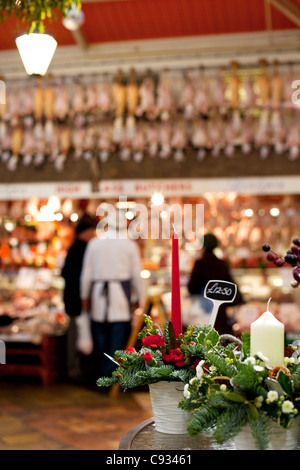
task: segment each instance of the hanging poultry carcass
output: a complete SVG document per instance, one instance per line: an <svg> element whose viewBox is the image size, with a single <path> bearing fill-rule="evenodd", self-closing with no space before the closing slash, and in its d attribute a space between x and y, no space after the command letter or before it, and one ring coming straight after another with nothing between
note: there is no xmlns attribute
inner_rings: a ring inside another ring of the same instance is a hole
<svg viewBox="0 0 300 470"><path fill-rule="evenodd" d="M106 115L110 113L113 109L112 86L108 76L106 75L102 75L104 76L100 78L98 85L98 91L97 102L98 108L101 113L101 114Z"/></svg>
<svg viewBox="0 0 300 470"><path fill-rule="evenodd" d="M153 122L148 122L146 126L146 136L148 152L149 156L153 158L157 156L159 147L159 135L158 124Z"/></svg>
<svg viewBox="0 0 300 470"><path fill-rule="evenodd" d="M126 87L126 95L127 115L126 126L128 131L133 137L135 133L136 124L135 119L136 111L138 107L139 101L139 88L137 84L136 77L136 73L134 69L131 69L130 73L129 80Z"/></svg>
<svg viewBox="0 0 300 470"><path fill-rule="evenodd" d="M247 156L251 151L253 146L254 140L254 122L252 117L250 113L249 115L246 115L243 121L240 139L242 153Z"/></svg>
<svg viewBox="0 0 300 470"><path fill-rule="evenodd" d="M70 101L70 107L71 105L70 113L75 120L78 116L82 116L83 120L86 108L86 99L85 86L79 81L74 84L73 91Z"/></svg>
<svg viewBox="0 0 300 470"><path fill-rule="evenodd" d="M33 99L33 110L35 121L36 124L41 122L42 119L44 114L44 110L45 98L44 94L43 81L42 77L38 77L35 85Z"/></svg>
<svg viewBox="0 0 300 470"><path fill-rule="evenodd" d="M99 128L98 145L98 154L100 162L104 163L107 161L111 154L114 150L115 149L112 140L112 130L111 126L109 122L105 123L102 123Z"/></svg>
<svg viewBox="0 0 300 470"><path fill-rule="evenodd" d="M171 146L173 150L173 157L176 162L181 162L185 160L185 151L187 144L188 139L187 138L187 132L185 124L185 121L180 119L175 122L173 127L173 131L171 141Z"/></svg>
<svg viewBox="0 0 300 470"><path fill-rule="evenodd" d="M23 131L21 126L17 125L13 130L12 132L11 147L12 154L7 163L7 169L12 172L16 170L17 168L18 163L23 140Z"/></svg>
<svg viewBox="0 0 300 470"><path fill-rule="evenodd" d="M182 110L184 119L188 120L192 120L195 116L195 106L194 102L195 98L195 88L194 79L191 71L187 71L184 77L184 83L182 91L179 102L180 107Z"/></svg>
<svg viewBox="0 0 300 470"><path fill-rule="evenodd" d="M55 94L54 89L52 85L52 77L53 76L49 75L47 80L47 84L44 93L44 109L43 111L45 119L45 134L46 144L50 143L53 137L54 131L54 110Z"/></svg>
<svg viewBox="0 0 300 470"><path fill-rule="evenodd" d="M115 118L119 118L123 116L125 112L126 106L126 87L123 82L123 71L119 70L115 79L112 85L112 95L113 99L114 107Z"/></svg>
<svg viewBox="0 0 300 470"><path fill-rule="evenodd" d="M198 161L202 161L205 157L207 155L208 141L208 134L207 125L206 121L199 119L197 119L193 126L193 128L191 138L191 142L193 146L197 152L197 159Z"/></svg>
<svg viewBox="0 0 300 470"><path fill-rule="evenodd" d="M145 134L144 127L141 123L139 123L136 129L136 131L132 139L131 144L132 142L133 159L136 163L140 163L143 160L146 147L146 138Z"/></svg>
<svg viewBox="0 0 300 470"><path fill-rule="evenodd" d="M119 143L119 158L123 161L127 161L131 158L132 148L132 139L130 135L128 133L126 128L124 128L122 134L121 139Z"/></svg>
<svg viewBox="0 0 300 470"><path fill-rule="evenodd" d="M96 78L93 78L91 83L89 83L86 87L85 111L88 114L92 114L93 116L97 109L98 93L97 86L95 82Z"/></svg>
<svg viewBox="0 0 300 470"><path fill-rule="evenodd" d="M243 84L245 93L245 97L243 101L243 107L247 110L251 110L255 108L257 103L257 95L255 89L255 85L253 77L250 71L249 71L247 76Z"/></svg>
<svg viewBox="0 0 300 470"><path fill-rule="evenodd" d="M172 131L172 127L170 123L166 121L161 123L159 129L159 142L160 146L159 157L164 159L168 158L171 154L172 149L171 146Z"/></svg>
<svg viewBox="0 0 300 470"><path fill-rule="evenodd" d="M195 89L194 96L194 106L196 115L204 117L208 116L211 105L210 83L208 79L205 75L204 69L200 69L199 73L194 82Z"/></svg>
<svg viewBox="0 0 300 470"><path fill-rule="evenodd" d="M287 132L287 136L286 140L288 148L288 158L293 161L299 158L300 144L300 134L299 123L297 119L293 119L293 120L289 127Z"/></svg>
<svg viewBox="0 0 300 470"><path fill-rule="evenodd" d="M81 124L81 120L77 119L78 115L77 115L74 120L74 126L72 129L71 141L73 150L74 151L73 156L75 160L79 160L82 156L83 155L85 138L86 131L85 127Z"/></svg>
<svg viewBox="0 0 300 470"><path fill-rule="evenodd" d="M61 172L64 170L65 163L69 153L71 146L71 135L69 126L65 125L60 127L58 136L59 138L59 153L55 159L54 162L54 166L56 170L56 171Z"/></svg>
<svg viewBox="0 0 300 470"><path fill-rule="evenodd" d="M23 139L23 143L20 152L22 156L23 165L28 166L32 161L35 151L35 145L36 139L35 141L34 131L32 126L25 126L24 131Z"/></svg>
<svg viewBox="0 0 300 470"><path fill-rule="evenodd" d="M217 71L215 78L212 83L212 105L215 110L218 114L223 115L226 109L226 93L227 85L224 76L224 72L220 67Z"/></svg>
<svg viewBox="0 0 300 470"><path fill-rule="evenodd" d="M86 128L85 133L83 145L84 145L83 150L83 156L85 160L90 161L93 157L95 151L96 139L96 126L95 122L91 122Z"/></svg>
<svg viewBox="0 0 300 470"><path fill-rule="evenodd" d="M160 74L159 82L157 88L157 105L159 112L160 117L162 121L167 121L170 119L171 115L176 108L173 94L172 85L172 80L167 70L165 70Z"/></svg>
<svg viewBox="0 0 300 470"><path fill-rule="evenodd" d="M220 154L221 150L225 147L224 130L224 124L221 119L217 118L215 118L210 121L208 125L208 138L209 146L211 149L211 155L214 157L218 157Z"/></svg>
<svg viewBox="0 0 300 470"><path fill-rule="evenodd" d="M136 116L141 117L145 116L148 120L153 120L157 117L158 113L158 109L156 103L156 89L154 80L148 72L148 75L143 79L141 84L139 88L139 104L136 110Z"/></svg>
<svg viewBox="0 0 300 470"><path fill-rule="evenodd" d="M53 110L54 111L54 115L58 123L64 124L70 113L71 106L70 97L70 92L69 88L65 82L65 80L60 80L62 81L57 82L55 86L55 98Z"/></svg>

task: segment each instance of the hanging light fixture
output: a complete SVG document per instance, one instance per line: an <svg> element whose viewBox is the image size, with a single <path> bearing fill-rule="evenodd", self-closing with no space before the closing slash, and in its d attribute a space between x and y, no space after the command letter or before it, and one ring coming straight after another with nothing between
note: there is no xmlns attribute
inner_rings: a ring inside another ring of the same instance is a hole
<svg viewBox="0 0 300 470"><path fill-rule="evenodd" d="M26 33L16 38L16 44L20 54L23 64L28 75L40 75L42 76L46 74L55 52L57 47L57 42L51 34L37 32L33 32L28 34Z"/></svg>

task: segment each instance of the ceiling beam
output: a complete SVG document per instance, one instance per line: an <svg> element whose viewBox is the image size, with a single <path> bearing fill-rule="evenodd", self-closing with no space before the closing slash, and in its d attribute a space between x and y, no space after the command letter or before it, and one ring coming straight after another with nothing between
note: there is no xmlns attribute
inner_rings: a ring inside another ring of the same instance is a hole
<svg viewBox="0 0 300 470"><path fill-rule="evenodd" d="M282 13L299 27L300 27L300 7L291 0L268 0L274 7Z"/></svg>
<svg viewBox="0 0 300 470"><path fill-rule="evenodd" d="M84 33L82 29L78 29L80 30L71 31L72 34L74 39L78 45L81 49L86 50L88 47L88 43Z"/></svg>

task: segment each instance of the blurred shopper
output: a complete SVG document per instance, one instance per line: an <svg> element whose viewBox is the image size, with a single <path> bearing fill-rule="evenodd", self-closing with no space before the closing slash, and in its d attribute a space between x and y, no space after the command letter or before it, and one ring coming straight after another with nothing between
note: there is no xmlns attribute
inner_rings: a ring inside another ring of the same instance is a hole
<svg viewBox="0 0 300 470"><path fill-rule="evenodd" d="M196 260L187 286L189 293L193 296L199 296L202 305L202 309L208 314L211 312L213 305L211 301L203 297L205 287L210 280L221 280L235 283L228 268L227 263L217 257L214 253L219 244L218 239L211 233L204 235L202 252L200 258ZM232 324L226 313L226 304L222 304L219 309L216 321L214 327L221 334L232 334ZM235 301L229 305L231 306L243 303L243 297L238 289Z"/></svg>
<svg viewBox="0 0 300 470"><path fill-rule="evenodd" d="M141 269L141 259L137 243L126 236L120 236L122 230L126 231L126 219L118 227L110 225L105 233L90 242L85 253L81 281L81 293L83 309L90 309L92 321L92 328L98 372L99 376L110 376L115 367L114 363L103 354L105 353L113 357L116 350L125 348L131 331L132 301L131 295L133 291L137 297L137 304L142 307L144 300L144 285L140 275Z"/></svg>
<svg viewBox="0 0 300 470"><path fill-rule="evenodd" d="M85 250L89 241L95 236L96 220L86 214L80 220L77 225L75 233L75 240L69 249L66 257L64 266L62 270L62 276L65 281L64 297L65 309L70 318L70 322L67 334L67 371L69 379L77 380L81 380L83 377L81 361L81 356L78 347L79 332L82 337L82 330L87 324L84 319L84 325L82 325L82 313L80 291L80 278ZM92 347L88 347L83 353L90 354ZM89 332L86 331L87 339Z"/></svg>

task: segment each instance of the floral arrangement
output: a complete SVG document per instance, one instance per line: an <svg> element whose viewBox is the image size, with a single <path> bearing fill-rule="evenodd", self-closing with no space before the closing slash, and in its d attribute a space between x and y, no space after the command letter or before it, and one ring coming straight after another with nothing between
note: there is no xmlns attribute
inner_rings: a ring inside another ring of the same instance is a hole
<svg viewBox="0 0 300 470"><path fill-rule="evenodd" d="M171 322L167 322L164 327L164 333L153 321L150 316L144 315L145 325L138 336L141 341L142 345L141 349L137 352L135 348L130 347L125 350L119 350L115 352L114 359L118 366L113 373L111 377L103 377L97 380L97 385L101 387L108 387L114 384L119 383L124 390L161 381L181 381L187 384L195 375L197 367L200 362L205 356L206 349L213 346L218 337L217 332L209 327L192 326L188 328L186 332L178 338L175 338L173 327ZM200 335L202 339L199 341Z"/></svg>
<svg viewBox="0 0 300 470"><path fill-rule="evenodd" d="M32 26L30 32L38 28L42 33L44 30L44 22L46 19L51 20L56 20L56 12L60 12L64 17L66 13L75 3L77 8L81 8L81 0L42 0L38 1L26 0L0 0L0 21L2 21L8 17L16 17L23 23L25 22Z"/></svg>
<svg viewBox="0 0 300 470"><path fill-rule="evenodd" d="M272 419L285 429L289 427L297 416L300 409L300 362L295 348L289 346L285 360L285 365L269 368L266 364L268 360L260 354L250 357L250 333L243 333L240 346L232 348L232 344L223 347L219 340L206 351L196 370L196 375L185 386L183 399L179 404L180 408L192 412L192 416L187 429L190 435L194 436L201 432L210 432L218 443L223 443L235 437L244 425L249 424L258 449L264 450L268 447L270 426ZM215 338L219 335L215 331Z"/></svg>

